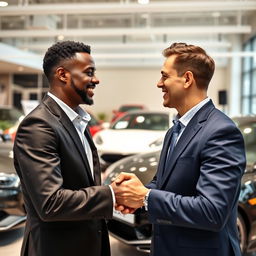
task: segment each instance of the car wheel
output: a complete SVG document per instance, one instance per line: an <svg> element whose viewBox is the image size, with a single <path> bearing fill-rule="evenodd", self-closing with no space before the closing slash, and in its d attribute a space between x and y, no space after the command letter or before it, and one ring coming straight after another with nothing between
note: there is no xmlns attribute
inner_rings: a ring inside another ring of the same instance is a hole
<svg viewBox="0 0 256 256"><path fill-rule="evenodd" d="M247 232L245 223L241 214L239 213L238 212L237 221L237 225L239 237L241 251L244 252L246 247L247 239Z"/></svg>

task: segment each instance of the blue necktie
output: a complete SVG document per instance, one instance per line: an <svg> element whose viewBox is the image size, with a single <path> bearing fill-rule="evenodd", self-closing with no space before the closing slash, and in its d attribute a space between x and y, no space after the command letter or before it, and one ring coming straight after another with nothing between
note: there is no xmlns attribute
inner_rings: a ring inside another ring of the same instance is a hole
<svg viewBox="0 0 256 256"><path fill-rule="evenodd" d="M165 170L166 168L170 162L170 160L172 156L176 143L177 140L181 129L181 126L180 121L177 121L173 120L174 124L173 128L170 142L169 147L165 164Z"/></svg>

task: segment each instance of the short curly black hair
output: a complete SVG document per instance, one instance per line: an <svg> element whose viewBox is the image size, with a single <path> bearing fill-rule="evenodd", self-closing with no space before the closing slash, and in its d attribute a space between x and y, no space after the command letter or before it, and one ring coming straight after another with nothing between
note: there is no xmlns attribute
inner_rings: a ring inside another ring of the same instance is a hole
<svg viewBox="0 0 256 256"><path fill-rule="evenodd" d="M90 46L84 44L80 42L70 41L63 41L55 44L50 47L45 54L43 61L43 69L46 76L49 82L50 82L53 74L53 68L55 68L64 60L73 58L76 53L80 52L84 52L90 54L91 52Z"/></svg>

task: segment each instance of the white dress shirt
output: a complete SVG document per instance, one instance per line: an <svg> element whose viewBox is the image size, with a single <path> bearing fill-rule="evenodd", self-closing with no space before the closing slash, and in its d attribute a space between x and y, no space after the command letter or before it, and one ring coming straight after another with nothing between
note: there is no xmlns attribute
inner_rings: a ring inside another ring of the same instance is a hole
<svg viewBox="0 0 256 256"><path fill-rule="evenodd" d="M89 144L84 134L84 132L88 124L88 123L91 119L90 115L80 107L78 106L75 111L72 109L66 104L54 95L49 92L48 91L48 95L57 103L70 119L77 131L83 145L90 167L92 175L93 180L94 178L93 163L92 152ZM115 195L113 190L111 186L109 184L109 187L111 191L113 203L113 207L114 207L116 202L115 199Z"/></svg>
<svg viewBox="0 0 256 256"><path fill-rule="evenodd" d="M93 161L92 152L89 143L86 138L84 134L86 128L88 124L88 123L91 119L90 115L80 107L78 106L75 111L62 101L54 95L49 92L48 93L48 94L61 108L66 114L73 124L79 136L85 150L86 155L88 160L92 175L93 179L94 179L93 165Z"/></svg>

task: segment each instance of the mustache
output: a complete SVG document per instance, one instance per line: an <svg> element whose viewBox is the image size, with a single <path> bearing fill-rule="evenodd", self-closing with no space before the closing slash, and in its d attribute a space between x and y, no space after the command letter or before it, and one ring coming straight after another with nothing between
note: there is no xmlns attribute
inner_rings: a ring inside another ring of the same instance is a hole
<svg viewBox="0 0 256 256"><path fill-rule="evenodd" d="M96 86L96 84L92 83L91 83L87 85L86 88L90 88L94 89Z"/></svg>

